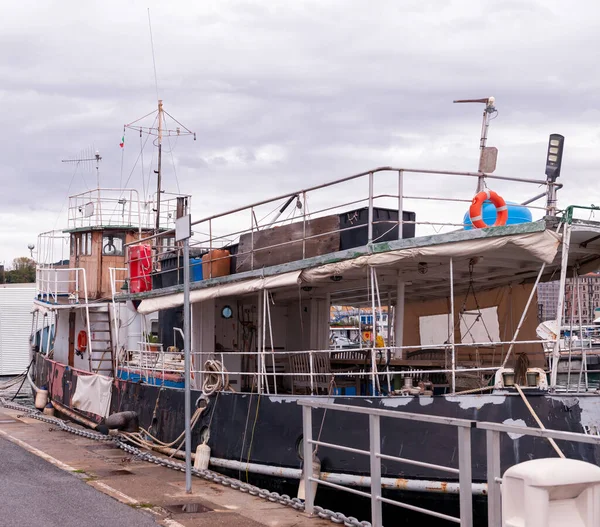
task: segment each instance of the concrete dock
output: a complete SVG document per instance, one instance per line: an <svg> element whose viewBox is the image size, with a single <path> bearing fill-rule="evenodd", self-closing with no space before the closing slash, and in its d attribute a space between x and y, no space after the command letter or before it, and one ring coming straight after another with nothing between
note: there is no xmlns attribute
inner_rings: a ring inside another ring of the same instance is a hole
<svg viewBox="0 0 600 527"><path fill-rule="evenodd" d="M272 526L285 527L322 527L332 525L329 521L313 518L287 507L218 484L194 477L192 494L186 494L184 473L143 461L123 451L111 442L101 442L77 436L13 410L0 407L0 515L3 525L66 527L82 525L140 526L191 527L229 525L244 527Z"/></svg>

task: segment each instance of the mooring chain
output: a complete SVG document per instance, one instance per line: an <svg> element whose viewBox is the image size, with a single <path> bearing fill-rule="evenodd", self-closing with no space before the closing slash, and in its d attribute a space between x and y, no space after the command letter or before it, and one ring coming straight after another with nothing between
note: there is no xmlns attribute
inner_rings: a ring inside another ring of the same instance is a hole
<svg viewBox="0 0 600 527"><path fill-rule="evenodd" d="M0 397L0 403L3 407L23 412L26 416L55 425L68 432L97 441L113 441L118 447L136 457L145 461L183 472L185 472L185 464L174 461L170 459L157 456L126 443L122 436L110 436L70 426L64 421L58 418L44 415L33 409L13 403L7 402ZM290 507L298 511L304 511L305 505L302 500L262 488L234 479L206 469L197 469L192 467L191 473L196 476L251 495ZM321 518L329 520L334 523L348 527L371 527L371 523L367 521L360 521L356 518L315 505L314 514Z"/></svg>

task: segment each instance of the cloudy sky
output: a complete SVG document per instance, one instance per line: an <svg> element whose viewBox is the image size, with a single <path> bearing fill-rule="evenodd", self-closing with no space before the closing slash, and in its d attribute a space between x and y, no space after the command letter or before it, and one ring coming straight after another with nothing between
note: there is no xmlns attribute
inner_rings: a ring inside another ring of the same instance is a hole
<svg viewBox="0 0 600 527"><path fill-rule="evenodd" d="M116 2L22 0L3 7L0 23L0 100L2 104L2 186L0 216L0 262L9 263L14 257L26 255L38 232L66 226L66 196L95 186L94 170L61 163L94 147L102 153L101 186L142 186L139 136L128 130L124 152L118 147L124 125L155 109L157 99L146 9L151 11L159 94L170 114L197 133L197 141L183 137L167 146L164 158L165 189L192 193L195 219L249 202L383 165L460 170L476 169L482 105L452 105L452 99L495 96L499 114L491 126L489 144L499 147L498 174L542 178L548 135L557 132L567 136L560 203L600 204L596 168L599 149L600 68L599 5L593 1L521 0L472 1L414 0L311 0ZM406 183L412 193L473 197L474 181L419 178ZM539 189L491 183L509 200L521 201ZM145 179L151 174L152 150L145 154ZM441 211L430 208L419 216L421 204L410 204L420 218Z"/></svg>

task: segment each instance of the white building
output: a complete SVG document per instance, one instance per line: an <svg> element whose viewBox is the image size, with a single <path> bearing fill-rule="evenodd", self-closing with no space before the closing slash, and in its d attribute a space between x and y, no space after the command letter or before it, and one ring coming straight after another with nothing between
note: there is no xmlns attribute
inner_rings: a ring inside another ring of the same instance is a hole
<svg viewBox="0 0 600 527"><path fill-rule="evenodd" d="M33 302L36 284L32 283L24 284L0 284L0 375L13 375L21 373L27 368L30 358L29 353Z"/></svg>

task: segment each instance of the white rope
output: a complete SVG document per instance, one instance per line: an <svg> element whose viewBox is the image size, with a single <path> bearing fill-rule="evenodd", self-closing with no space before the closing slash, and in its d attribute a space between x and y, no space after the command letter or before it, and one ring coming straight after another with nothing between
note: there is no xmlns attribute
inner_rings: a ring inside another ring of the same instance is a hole
<svg viewBox="0 0 600 527"><path fill-rule="evenodd" d="M205 396L209 396L216 392L225 390L234 391L229 384L229 374L227 370L224 366L221 361L210 359L205 362L204 369L205 370L204 381L202 387L202 391Z"/></svg>

